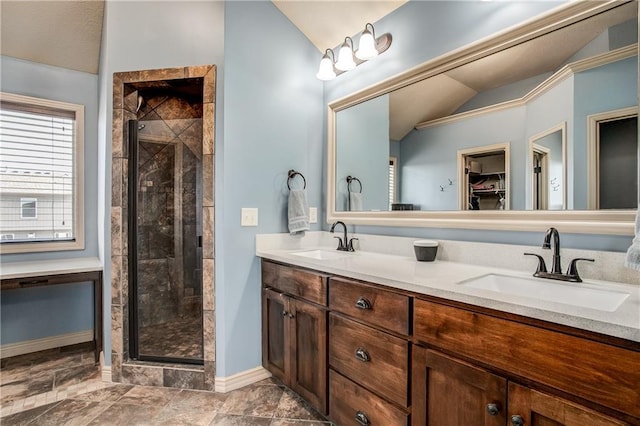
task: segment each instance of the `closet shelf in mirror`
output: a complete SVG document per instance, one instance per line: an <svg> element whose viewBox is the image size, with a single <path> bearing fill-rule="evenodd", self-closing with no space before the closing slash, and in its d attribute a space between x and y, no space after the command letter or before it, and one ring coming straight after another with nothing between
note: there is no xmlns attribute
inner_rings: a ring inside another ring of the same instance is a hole
<svg viewBox="0 0 640 426"><path fill-rule="evenodd" d="M475 188L472 192L474 193L472 194L490 194L501 193L505 193L505 189L485 189L475 190Z"/></svg>
<svg viewBox="0 0 640 426"><path fill-rule="evenodd" d="M501 174L504 175L505 173L505 171L486 172L482 172L478 173L479 172L474 172L470 171L469 174L478 176L482 176L501 175Z"/></svg>

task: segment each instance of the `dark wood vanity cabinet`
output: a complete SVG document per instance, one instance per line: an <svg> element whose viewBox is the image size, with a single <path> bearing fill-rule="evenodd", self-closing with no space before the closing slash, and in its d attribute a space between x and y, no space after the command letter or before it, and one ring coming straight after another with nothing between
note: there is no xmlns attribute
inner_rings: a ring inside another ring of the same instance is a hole
<svg viewBox="0 0 640 426"><path fill-rule="evenodd" d="M464 416L459 424L493 425L505 423L512 426L535 425L541 426L640 425L640 351L562 332L426 300L414 299L414 341L416 345L413 352L413 425L452 425L443 419L442 406L451 415ZM453 355L446 356L439 352L445 352ZM532 384L528 388L521 383Z"/></svg>
<svg viewBox="0 0 640 426"><path fill-rule="evenodd" d="M412 426L456 426L463 425L504 426L506 421L507 393L507 380L485 370L430 349L414 346L413 350L412 387Z"/></svg>
<svg viewBox="0 0 640 426"><path fill-rule="evenodd" d="M317 303L326 301L326 276L271 263L263 262L262 319L262 350L263 366L284 383L301 396L322 414L327 415L327 308ZM299 289L290 290L292 286L303 287Z"/></svg>
<svg viewBox="0 0 640 426"><path fill-rule="evenodd" d="M560 426L640 425L640 344L569 327L340 277L336 277L263 260L263 365L337 425L370 426L457 426L461 425Z"/></svg>
<svg viewBox="0 0 640 426"><path fill-rule="evenodd" d="M586 407L555 396L534 390L510 381L508 388L508 424L515 426L523 425L536 426L604 426L640 424L636 422L629 423L604 415Z"/></svg>
<svg viewBox="0 0 640 426"><path fill-rule="evenodd" d="M406 295L352 280L332 276L329 282L329 363L330 367L329 418L339 425L352 425L356 426L379 425L391 426L408 425L410 417L409 400L409 374L410 346L408 338L410 324L409 315L410 298Z"/></svg>
<svg viewBox="0 0 640 426"><path fill-rule="evenodd" d="M413 404L412 408L413 426L450 426L467 425L490 426L497 425L522 426L607 426L632 424L599 413L589 408L561 398L526 387L473 365L426 348L415 346L413 353Z"/></svg>

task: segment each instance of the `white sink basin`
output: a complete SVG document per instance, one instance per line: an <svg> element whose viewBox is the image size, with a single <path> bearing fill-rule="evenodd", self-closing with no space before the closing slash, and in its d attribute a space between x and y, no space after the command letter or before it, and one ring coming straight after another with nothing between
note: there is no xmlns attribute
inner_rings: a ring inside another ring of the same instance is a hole
<svg viewBox="0 0 640 426"><path fill-rule="evenodd" d="M561 282L537 278L527 278L496 274L489 274L457 283L466 287L488 290L499 293L525 297L541 300L588 308L609 312L615 311L625 300L631 294L622 292L594 287L584 283L578 283L566 284Z"/></svg>
<svg viewBox="0 0 640 426"><path fill-rule="evenodd" d="M326 250L317 249L315 250L311 250L294 252L290 253L294 255L313 259L320 260L326 260L342 258L348 256L346 252Z"/></svg>

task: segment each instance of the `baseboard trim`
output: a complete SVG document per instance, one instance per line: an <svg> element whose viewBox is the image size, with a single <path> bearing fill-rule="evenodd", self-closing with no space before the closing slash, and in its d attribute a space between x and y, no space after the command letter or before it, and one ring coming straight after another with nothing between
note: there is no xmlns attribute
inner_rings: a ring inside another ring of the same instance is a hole
<svg viewBox="0 0 640 426"><path fill-rule="evenodd" d="M216 377L215 382L215 392L226 393L238 389L251 384L271 377L272 374L261 366L226 377Z"/></svg>
<svg viewBox="0 0 640 426"><path fill-rule="evenodd" d="M94 337L94 331L92 329L60 335L20 342L8 344L0 346L0 358L6 358L29 353L81 343L92 341Z"/></svg>
<svg viewBox="0 0 640 426"><path fill-rule="evenodd" d="M112 383L111 366L102 366L101 371L101 378L102 382Z"/></svg>

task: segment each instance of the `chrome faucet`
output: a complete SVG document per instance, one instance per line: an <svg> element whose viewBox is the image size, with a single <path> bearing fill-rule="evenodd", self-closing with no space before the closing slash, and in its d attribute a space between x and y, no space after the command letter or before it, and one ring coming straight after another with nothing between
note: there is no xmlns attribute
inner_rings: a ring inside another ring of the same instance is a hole
<svg viewBox="0 0 640 426"><path fill-rule="evenodd" d="M341 221L336 221L332 226L330 230L333 234L337 225L342 225L344 232L344 237L335 236L339 241L338 245L337 250L342 251L348 251L352 252L355 251L353 245L353 241L358 239L353 237L350 241L348 238L346 225Z"/></svg>
<svg viewBox="0 0 640 426"><path fill-rule="evenodd" d="M536 256L539 262L536 270L533 276L543 278L572 282L582 282L582 280L578 273L577 266L577 261L587 261L594 262L594 259L582 258L576 258L571 261L566 274L562 274L560 250L560 238L558 230L552 227L547 230L542 247L544 249L551 249L551 239L553 236L553 264L551 273L547 271L545 262L542 256L532 253L524 253L525 255Z"/></svg>

